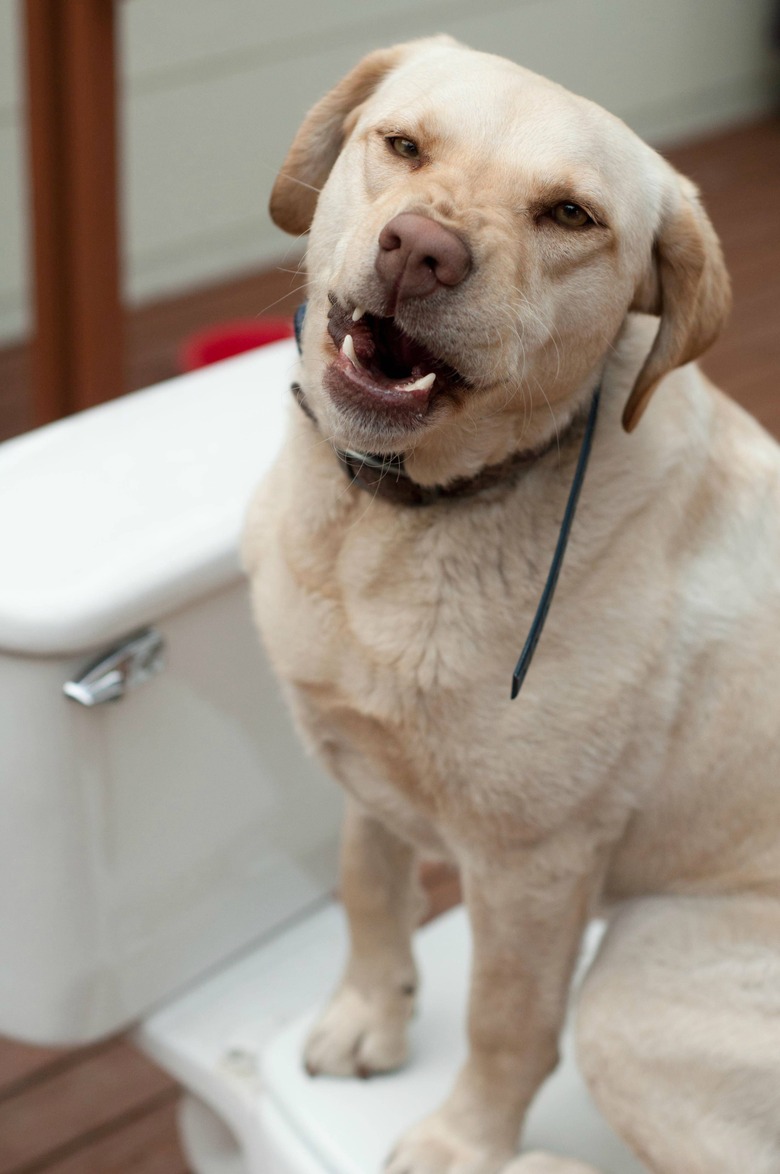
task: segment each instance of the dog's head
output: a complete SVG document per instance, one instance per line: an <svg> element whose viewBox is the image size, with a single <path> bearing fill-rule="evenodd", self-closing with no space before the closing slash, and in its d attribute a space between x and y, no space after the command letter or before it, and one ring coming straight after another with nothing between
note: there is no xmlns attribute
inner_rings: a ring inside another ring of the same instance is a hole
<svg viewBox="0 0 780 1174"><path fill-rule="evenodd" d="M307 257L310 293L304 340L304 381L323 430L345 446L378 452L468 448L475 466L506 454L547 417L563 418L588 396L627 314L633 309L661 316L658 334L625 407L624 426L634 428L657 382L673 368L696 358L714 340L729 306L728 283L717 239L692 186L624 125L599 107L504 59L473 51L443 36L372 53L312 109L300 129L273 189L270 214L279 226L295 235L311 231Z"/></svg>

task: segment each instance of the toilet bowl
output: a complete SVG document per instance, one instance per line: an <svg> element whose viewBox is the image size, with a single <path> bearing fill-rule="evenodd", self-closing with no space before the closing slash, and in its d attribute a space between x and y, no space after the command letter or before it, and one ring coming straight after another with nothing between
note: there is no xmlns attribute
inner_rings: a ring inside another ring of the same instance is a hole
<svg viewBox="0 0 780 1174"><path fill-rule="evenodd" d="M344 963L345 931L340 909L332 900L341 803L338 790L302 752L253 629L238 559L239 534L250 493L280 448L296 356L293 342L281 342L89 411L0 446L0 950L0 1033L34 1043L83 1043L129 1027L139 1045L186 1088L180 1114L182 1139L195 1174L373 1174L396 1135L443 1095L461 1056L470 941L463 911L455 911L420 932L423 1001L413 1028L413 1061L404 1072L366 1082L309 1079L299 1065L301 1039ZM642 1169L598 1118L567 1048L564 1061L535 1104L523 1145L569 1153L615 1174L636 1174Z"/></svg>

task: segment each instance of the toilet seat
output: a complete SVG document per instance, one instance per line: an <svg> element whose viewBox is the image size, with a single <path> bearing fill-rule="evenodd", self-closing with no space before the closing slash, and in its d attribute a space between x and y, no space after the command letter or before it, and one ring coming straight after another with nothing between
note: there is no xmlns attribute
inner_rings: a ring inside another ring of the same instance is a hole
<svg viewBox="0 0 780 1174"><path fill-rule="evenodd" d="M308 1078L299 1060L305 1035L336 981L347 949L342 910L329 902L147 1020L136 1035L141 1048L195 1093L182 1114L182 1133L195 1174L376 1174L399 1134L442 1100L465 1053L464 1026L470 947L467 917L462 909L455 910L421 930L416 944L422 979L419 1011L412 1025L412 1059L404 1071L366 1081ZM643 1168L612 1133L595 1108L574 1063L569 1033L564 1036L562 1063L536 1099L524 1133L523 1149L544 1149L588 1161L611 1174L643 1174ZM593 926L585 954L592 956L600 931ZM214 1142L223 1129L222 1153Z"/></svg>

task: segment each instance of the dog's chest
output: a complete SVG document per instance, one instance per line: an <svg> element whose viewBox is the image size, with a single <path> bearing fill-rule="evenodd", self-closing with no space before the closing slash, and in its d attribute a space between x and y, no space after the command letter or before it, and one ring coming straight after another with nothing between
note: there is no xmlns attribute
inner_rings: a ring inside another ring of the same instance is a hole
<svg viewBox="0 0 780 1174"><path fill-rule="evenodd" d="M500 648L507 680L513 665L507 639L517 642L518 618L532 611L537 576L525 558L516 535L510 544L503 533L505 523L500 510L450 510L436 516L428 511L397 510L360 495L353 511L313 526L310 519L288 515L280 524L254 579L255 604L265 640L279 672L286 681L303 687L332 685L340 695L381 718L390 718L414 698L435 707L436 700L469 688L496 662L495 651Z"/></svg>
<svg viewBox="0 0 780 1174"><path fill-rule="evenodd" d="M509 684L514 661L537 599L539 570L529 566L516 535L510 542L504 532L506 510L484 508L439 516L376 509L361 497L357 517L318 527L290 515L280 524L253 582L256 611L270 656L290 691L303 733L339 780L414 839L424 838L423 824L465 829L474 821L511 819L514 825L544 823L546 798L517 788L517 756L510 747L523 741L519 709L508 710Z"/></svg>

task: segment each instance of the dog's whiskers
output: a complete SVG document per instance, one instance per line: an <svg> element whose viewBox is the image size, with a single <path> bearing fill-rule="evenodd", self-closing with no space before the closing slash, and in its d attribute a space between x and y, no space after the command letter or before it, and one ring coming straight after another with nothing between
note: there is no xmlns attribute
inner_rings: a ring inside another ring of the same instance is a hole
<svg viewBox="0 0 780 1174"><path fill-rule="evenodd" d="M305 283L287 291L280 297L255 313L254 317L261 317L273 308L295 293L299 293L307 287Z"/></svg>
<svg viewBox="0 0 780 1174"><path fill-rule="evenodd" d="M279 178L283 178L289 182L293 182L317 194L321 193L322 189L306 182L297 177L286 172L279 172Z"/></svg>

